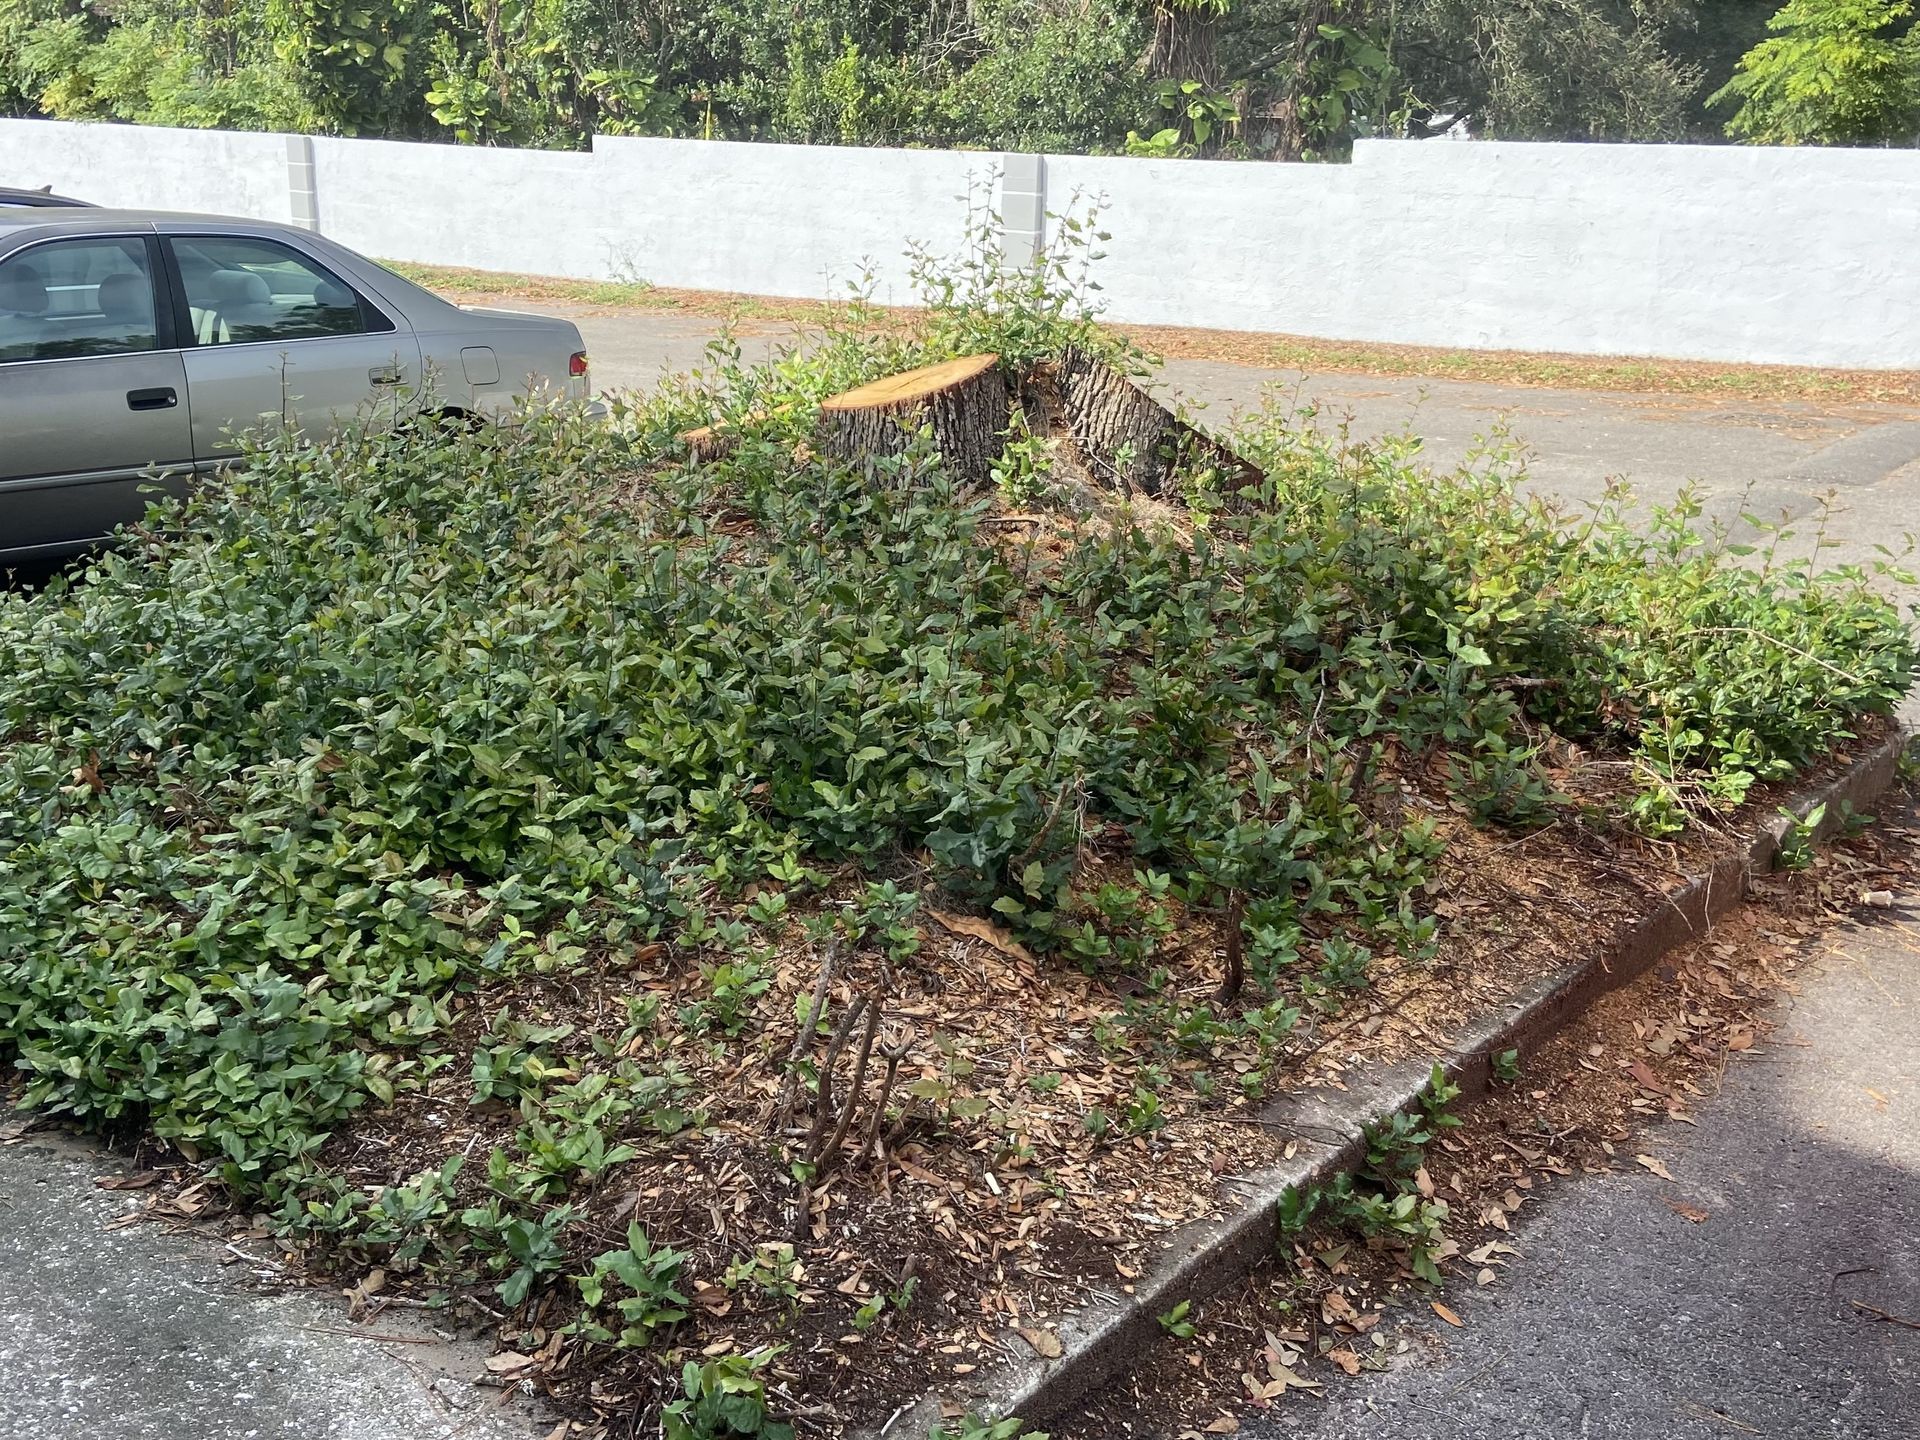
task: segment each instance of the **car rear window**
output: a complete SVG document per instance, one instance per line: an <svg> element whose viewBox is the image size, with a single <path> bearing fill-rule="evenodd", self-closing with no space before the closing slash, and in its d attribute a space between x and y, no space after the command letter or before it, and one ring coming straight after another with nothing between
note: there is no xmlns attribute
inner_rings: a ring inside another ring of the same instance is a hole
<svg viewBox="0 0 1920 1440"><path fill-rule="evenodd" d="M291 340L366 333L370 328L362 301L352 286L317 263L284 245L257 237L197 236L171 240L198 345Z"/></svg>

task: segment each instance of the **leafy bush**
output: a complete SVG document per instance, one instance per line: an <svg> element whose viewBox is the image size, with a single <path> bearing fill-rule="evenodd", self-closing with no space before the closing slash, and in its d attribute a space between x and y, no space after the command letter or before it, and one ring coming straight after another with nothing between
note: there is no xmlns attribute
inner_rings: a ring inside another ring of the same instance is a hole
<svg viewBox="0 0 1920 1440"><path fill-rule="evenodd" d="M705 1363L685 1362L681 1378L681 1397L663 1408L662 1423L665 1440L793 1440L794 1426L771 1418L766 1399L766 1385L759 1373L777 1352L763 1351L718 1357Z"/></svg>
<svg viewBox="0 0 1920 1440"><path fill-rule="evenodd" d="M1911 0L1789 0L1766 25L1771 35L1742 56L1731 79L1707 103L1736 106L1725 128L1732 137L1758 144L1912 144L1920 127L1920 29L1915 29Z"/></svg>
<svg viewBox="0 0 1920 1440"><path fill-rule="evenodd" d="M960 489L928 445L859 467L825 463L806 444L819 398L893 368L982 348L1031 359L1099 339L1070 246L1036 292L975 267L924 273L936 311L922 331L868 330L857 306L809 352L750 369L733 353L608 428L538 409L510 428L263 438L238 470L161 509L77 580L0 598L0 1040L29 1103L96 1127L144 1125L278 1218L282 1228L494 1284L511 1304L580 1267L588 1333L640 1347L680 1320L679 1257L637 1233L599 1258L569 1253L568 1205L660 1137L703 1123L673 1047L748 1044L766 1018L770 931L831 874L866 872L836 914L791 917L910 966L922 880L997 916L1055 963L1131 971L1140 995L1098 1033L1172 1061L1244 1045L1241 1092L1258 1095L1307 1005L1335 1009L1386 959L1432 955L1440 927L1427 895L1444 832L1409 796L1448 774L1461 807L1489 824L1531 825L1580 805L1589 823L1677 827L1803 765L1899 700L1917 659L1907 625L1860 571L1825 574L1706 542L1692 501L1640 518L1619 495L1581 525L1518 495L1505 463L1429 476L1398 446L1349 445L1277 414L1254 418L1239 443L1271 476L1262 506L1171 528L1117 506L1096 524L1061 522L1044 557L988 523L995 497ZM457 1164L367 1192L331 1170L323 1147L361 1106L396 1103L450 1065L507 1133L464 1178ZM514 981L670 950L695 989L677 1011L636 997L619 1041L472 1003ZM1174 1003L1159 954L1183 912L1242 913L1249 996ZM1159 1131L1185 1093L1157 1063L1084 1119L1101 1144ZM965 1037L945 1039L943 1068L900 1087L942 1127L981 1121ZM1577 800L1547 779L1546 755L1570 737L1638 778ZM738 430L725 459L692 466L675 430L720 417ZM1368 1223L1408 1236L1434 1217L1393 1201Z"/></svg>
<svg viewBox="0 0 1920 1440"><path fill-rule="evenodd" d="M597 1256L589 1274L575 1278L580 1297L590 1315L609 1301L620 1323L616 1331L585 1319L580 1328L593 1339L615 1340L622 1346L645 1347L657 1332L687 1319L687 1297L676 1288L686 1256L672 1248L653 1245L644 1228L636 1221L628 1229L628 1244Z"/></svg>
<svg viewBox="0 0 1920 1440"><path fill-rule="evenodd" d="M1423 1196L1416 1179L1428 1145L1443 1130L1457 1127L1461 1121L1447 1110L1460 1093L1436 1063L1420 1098L1418 1114L1396 1113L1389 1120L1366 1131L1367 1155L1358 1173L1340 1173L1322 1188L1287 1187L1276 1204L1276 1227L1282 1243L1298 1236L1316 1219L1372 1240L1384 1241L1404 1250L1411 1273L1430 1284L1442 1283L1436 1256L1444 1240L1443 1228L1451 1213L1445 1201Z"/></svg>

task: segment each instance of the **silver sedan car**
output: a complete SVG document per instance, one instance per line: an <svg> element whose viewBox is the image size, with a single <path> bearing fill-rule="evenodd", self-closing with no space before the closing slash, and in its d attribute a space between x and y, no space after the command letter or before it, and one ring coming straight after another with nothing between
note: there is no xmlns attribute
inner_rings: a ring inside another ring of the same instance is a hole
<svg viewBox="0 0 1920 1440"><path fill-rule="evenodd" d="M0 207L0 562L73 552L142 514L156 474L172 489L235 455L238 433L281 424L318 436L361 415L394 421L426 408L452 416L497 417L533 390L585 401L589 392L587 358L579 330L566 320L458 307L311 231L265 222L139 211Z"/></svg>

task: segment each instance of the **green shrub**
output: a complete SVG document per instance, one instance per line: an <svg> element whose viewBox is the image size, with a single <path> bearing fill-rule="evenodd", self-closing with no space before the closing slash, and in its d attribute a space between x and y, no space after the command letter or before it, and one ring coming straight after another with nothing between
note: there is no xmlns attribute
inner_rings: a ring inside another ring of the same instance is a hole
<svg viewBox="0 0 1920 1440"><path fill-rule="evenodd" d="M703 1364L688 1360L682 1368L680 1397L664 1406L661 1419L665 1440L793 1440L794 1426L771 1418L766 1397L766 1385L759 1372L773 1359L778 1350L721 1356Z"/></svg>
<svg viewBox="0 0 1920 1440"><path fill-rule="evenodd" d="M995 289L983 270L942 292L927 330L875 337L849 318L806 355L750 369L722 346L711 371L603 428L561 411L474 432L348 433L321 446L276 436L66 581L0 599L0 1039L29 1103L97 1128L143 1124L279 1218L283 1227L492 1278L522 1297L569 1259L542 1217L659 1137L703 1122L661 1035L721 1048L756 1033L776 931L794 920L762 881L800 898L845 866L869 879L837 913L796 918L912 965L919 899L899 860L923 852L946 905L988 908L1046 958L1133 973L1140 999L1099 1033L1198 1063L1232 1044L1253 1061L1238 1085L1258 1095L1307 1004L1336 1008L1384 962L1433 954L1440 922L1428 897L1442 832L1405 803L1409 776L1448 774L1467 809L1490 823L1536 824L1569 806L1539 770L1552 735L1578 740L1639 778L1590 820L1673 828L1798 769L1903 695L1916 659L1905 620L1857 570L1823 575L1705 543L1691 500L1643 520L1618 495L1582 526L1518 495L1503 462L1429 476L1399 447L1344 444L1278 416L1255 417L1240 439L1271 476L1267 505L1174 534L1125 511L1073 528L1042 566L984 525L994 498L958 489L928 445L871 465L835 466L799 449L819 397L891 368L982 346L1029 357L1089 335L1085 306ZM389 1104L450 1064L471 1075L471 1095L520 1117L457 1205L452 1176L423 1176L368 1197L328 1170L322 1147L363 1106ZM701 987L678 1013L637 1001L619 1043L506 1017L453 1045L454 1020L476 991L669 946ZM1183 912L1243 897L1247 995L1210 1006L1166 1000L1162 948ZM681 1304L631 1284L653 1261L630 1250L585 1280L639 1339ZM1157 1132L1181 1090L1149 1073L1116 1108L1085 1113L1102 1144ZM948 1126L982 1119L962 1036L945 1071L901 1088ZM717 411L742 420L739 446L721 462L689 466L674 429Z"/></svg>

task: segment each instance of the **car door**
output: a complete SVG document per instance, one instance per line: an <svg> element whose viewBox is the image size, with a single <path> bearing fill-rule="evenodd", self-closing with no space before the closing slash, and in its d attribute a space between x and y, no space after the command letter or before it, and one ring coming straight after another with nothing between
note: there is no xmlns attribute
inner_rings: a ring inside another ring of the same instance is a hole
<svg viewBox="0 0 1920 1440"><path fill-rule="evenodd" d="M260 234L170 234L163 237L180 301L175 322L189 338L183 354L191 403L193 450L202 465L237 453L241 431L285 425L318 439L363 415L389 424L412 406L419 379L419 347L410 328L313 256L280 239Z"/></svg>
<svg viewBox="0 0 1920 1440"><path fill-rule="evenodd" d="M33 243L0 258L0 552L11 556L66 551L141 516L157 483L183 488L193 460L187 381L174 334L158 245L151 235L88 235Z"/></svg>

